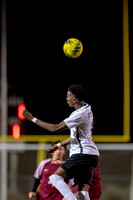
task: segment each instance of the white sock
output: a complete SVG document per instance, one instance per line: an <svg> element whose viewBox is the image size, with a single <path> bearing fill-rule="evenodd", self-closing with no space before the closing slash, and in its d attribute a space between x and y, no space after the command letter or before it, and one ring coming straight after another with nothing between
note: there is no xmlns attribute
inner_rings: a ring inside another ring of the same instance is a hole
<svg viewBox="0 0 133 200"><path fill-rule="evenodd" d="M90 200L90 199L88 191L78 191L77 195L78 193L78 198L81 200Z"/></svg>
<svg viewBox="0 0 133 200"><path fill-rule="evenodd" d="M61 176L53 174L53 175L50 176L50 180L51 182L60 192L67 200L77 200L77 199L71 191L67 184L65 183L63 178Z"/></svg>

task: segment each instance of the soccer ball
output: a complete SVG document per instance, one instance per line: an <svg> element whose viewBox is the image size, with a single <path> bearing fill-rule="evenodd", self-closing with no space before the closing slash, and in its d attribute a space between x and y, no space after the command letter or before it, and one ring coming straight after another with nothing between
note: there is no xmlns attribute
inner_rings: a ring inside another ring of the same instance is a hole
<svg viewBox="0 0 133 200"><path fill-rule="evenodd" d="M71 38L69 39L65 42L63 46L63 50L66 56L73 58L76 58L80 56L83 50L83 45L82 44L78 39L74 38Z"/></svg>

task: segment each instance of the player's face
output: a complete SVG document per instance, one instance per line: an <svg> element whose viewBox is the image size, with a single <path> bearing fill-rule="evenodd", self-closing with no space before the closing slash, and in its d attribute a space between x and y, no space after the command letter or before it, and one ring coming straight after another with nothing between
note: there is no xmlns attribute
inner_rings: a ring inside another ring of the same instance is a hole
<svg viewBox="0 0 133 200"><path fill-rule="evenodd" d="M67 99L66 97L67 102L70 107L74 107L75 103L75 97L69 90L67 93Z"/></svg>
<svg viewBox="0 0 133 200"><path fill-rule="evenodd" d="M62 160L66 152L65 148L63 146L61 147L55 151L54 150L53 156L53 160Z"/></svg>

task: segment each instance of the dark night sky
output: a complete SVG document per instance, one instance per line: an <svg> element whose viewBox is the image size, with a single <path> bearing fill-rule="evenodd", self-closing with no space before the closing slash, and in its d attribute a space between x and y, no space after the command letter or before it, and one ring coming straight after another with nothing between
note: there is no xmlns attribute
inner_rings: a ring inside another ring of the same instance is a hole
<svg viewBox="0 0 133 200"><path fill-rule="evenodd" d="M33 1L11 1L7 0L7 34L8 80L9 85L15 87L10 89L9 93L16 93L23 96L27 109L32 112L34 116L46 121L55 123L61 121L72 112L66 103L66 93L68 85L75 83L83 84L87 90L88 94L88 103L92 105L94 116L96 123L94 134L122 134L123 130L123 63L122 26L122 0L104 1L93 1L85 2L69 1L60 3L56 1L46 1L44 4L43 1L37 1L33 3ZM66 57L63 52L63 45L66 40L73 37L79 39L83 45L83 53L79 58L73 59ZM44 130L26 121L26 134L34 134L38 133L43 134Z"/></svg>

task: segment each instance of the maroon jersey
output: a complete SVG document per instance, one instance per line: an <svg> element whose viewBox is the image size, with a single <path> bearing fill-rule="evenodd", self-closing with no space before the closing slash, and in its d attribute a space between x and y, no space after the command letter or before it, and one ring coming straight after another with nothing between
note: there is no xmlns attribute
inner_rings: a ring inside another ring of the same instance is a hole
<svg viewBox="0 0 133 200"><path fill-rule="evenodd" d="M101 179L99 175L99 169L98 165L95 169L93 176L92 183L89 189L89 192L90 200L99 200L101 196L102 192L102 186ZM72 192L75 193L77 192L77 186L76 186L72 188Z"/></svg>
<svg viewBox="0 0 133 200"><path fill-rule="evenodd" d="M36 175L37 176L33 175L35 176L33 177L40 178L41 182L40 184L39 191L37 194L36 200L62 200L63 198L63 197L59 191L54 187L52 185L49 179L49 178L60 166L60 164L54 164L50 161L52 160L48 160L43 166L43 168L41 167L43 163L43 161L40 165L40 169L35 170L39 172L41 176L40 177ZM35 174L37 174L36 172Z"/></svg>

